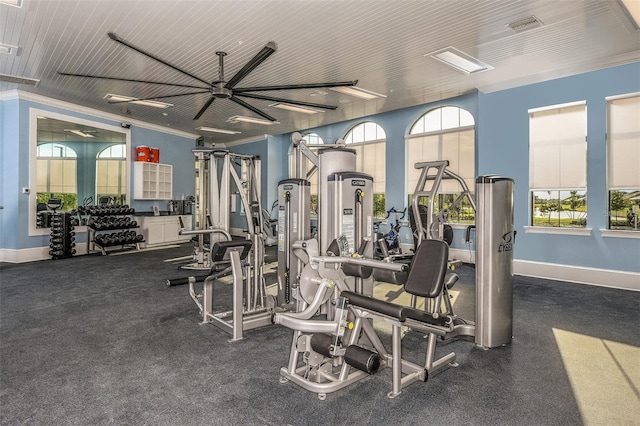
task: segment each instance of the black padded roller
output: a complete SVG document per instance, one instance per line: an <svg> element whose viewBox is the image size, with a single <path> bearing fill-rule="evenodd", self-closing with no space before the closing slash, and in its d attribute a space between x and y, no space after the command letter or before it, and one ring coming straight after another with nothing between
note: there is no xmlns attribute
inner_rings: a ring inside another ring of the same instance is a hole
<svg viewBox="0 0 640 426"><path fill-rule="evenodd" d="M346 350L344 357L346 363L351 366L369 374L373 374L377 372L380 366L380 357L378 353L356 345L350 345Z"/></svg>
<svg viewBox="0 0 640 426"><path fill-rule="evenodd" d="M331 335L320 333L316 333L312 335L310 342L311 347L314 351L322 355L327 357L331 357L331 347L333 344L333 338Z"/></svg>

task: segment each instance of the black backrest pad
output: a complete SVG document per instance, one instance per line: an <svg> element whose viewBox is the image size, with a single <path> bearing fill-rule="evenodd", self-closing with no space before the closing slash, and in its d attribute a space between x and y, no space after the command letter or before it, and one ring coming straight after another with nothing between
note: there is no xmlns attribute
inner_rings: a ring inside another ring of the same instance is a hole
<svg viewBox="0 0 640 426"><path fill-rule="evenodd" d="M252 242L249 240L234 240L230 241L224 241L216 242L211 249L211 261L216 262L229 260L229 251L239 251L241 260L244 260L247 256L252 246Z"/></svg>
<svg viewBox="0 0 640 426"><path fill-rule="evenodd" d="M430 239L426 239L419 245L415 254L407 280L404 287L405 291L418 296L432 298L437 297L442 291L445 276L447 269L449 247L446 242Z"/></svg>

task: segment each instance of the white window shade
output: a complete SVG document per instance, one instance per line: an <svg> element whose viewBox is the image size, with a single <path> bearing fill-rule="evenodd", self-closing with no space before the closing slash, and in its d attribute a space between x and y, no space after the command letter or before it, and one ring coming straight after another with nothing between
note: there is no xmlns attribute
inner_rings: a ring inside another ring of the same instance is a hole
<svg viewBox="0 0 640 426"><path fill-rule="evenodd" d="M448 160L450 165L447 169L461 176L471 191L474 191L475 170L474 139L475 129L466 130L430 135L407 139L407 192L414 193L422 170L415 169L415 163L443 160ZM463 190L457 181L451 180L443 180L439 192L447 194L458 193ZM426 191L430 188L427 183Z"/></svg>
<svg viewBox="0 0 640 426"><path fill-rule="evenodd" d="M360 145L351 146L349 147L356 150L356 171L368 174L373 177L373 193L385 193L385 182L386 174L385 170L386 156L385 150L386 146L385 142L379 142L375 143L367 143Z"/></svg>
<svg viewBox="0 0 640 426"><path fill-rule="evenodd" d="M532 190L586 189L586 105L581 104L566 107L546 109L542 111L530 112L530 180L529 185Z"/></svg>
<svg viewBox="0 0 640 426"><path fill-rule="evenodd" d="M96 193L101 194L126 194L126 161L117 159L100 159L96 161Z"/></svg>
<svg viewBox="0 0 640 426"><path fill-rule="evenodd" d="M76 178L76 159L59 159L53 158L48 160L49 162L49 180L47 190L43 192L58 193L77 193Z"/></svg>
<svg viewBox="0 0 640 426"><path fill-rule="evenodd" d="M609 189L615 190L634 189L640 188L640 96L613 100L608 102L608 181Z"/></svg>

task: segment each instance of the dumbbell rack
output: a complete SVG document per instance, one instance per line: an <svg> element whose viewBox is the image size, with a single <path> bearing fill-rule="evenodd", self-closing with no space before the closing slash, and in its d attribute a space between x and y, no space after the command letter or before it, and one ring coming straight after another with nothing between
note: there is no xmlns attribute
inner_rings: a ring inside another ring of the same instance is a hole
<svg viewBox="0 0 640 426"><path fill-rule="evenodd" d="M79 214L85 214L88 233L87 238L87 253L100 253L104 255L113 250L132 249L140 250L140 242L144 242L144 237L133 230L140 227L133 218L135 210L126 206L86 206L79 210Z"/></svg>
<svg viewBox="0 0 640 426"><path fill-rule="evenodd" d="M74 227L71 222L71 215L68 213L58 213L56 212L51 214L51 218L50 249L49 254L51 255L53 260L65 258L73 256L76 252L75 248L75 232L73 232Z"/></svg>

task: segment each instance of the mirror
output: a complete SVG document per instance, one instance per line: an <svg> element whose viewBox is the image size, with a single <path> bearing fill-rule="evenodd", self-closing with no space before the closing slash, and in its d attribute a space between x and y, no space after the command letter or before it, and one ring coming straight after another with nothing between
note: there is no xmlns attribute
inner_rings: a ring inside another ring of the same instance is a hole
<svg viewBox="0 0 640 426"><path fill-rule="evenodd" d="M109 126L41 111L31 118L36 122L35 141L31 143L36 153L31 155L32 166L31 189L35 197L35 214L31 216L36 229L45 229L50 227L51 216L56 212L71 211L82 205L104 205L108 204L121 205L127 204L128 132L113 126Z"/></svg>

